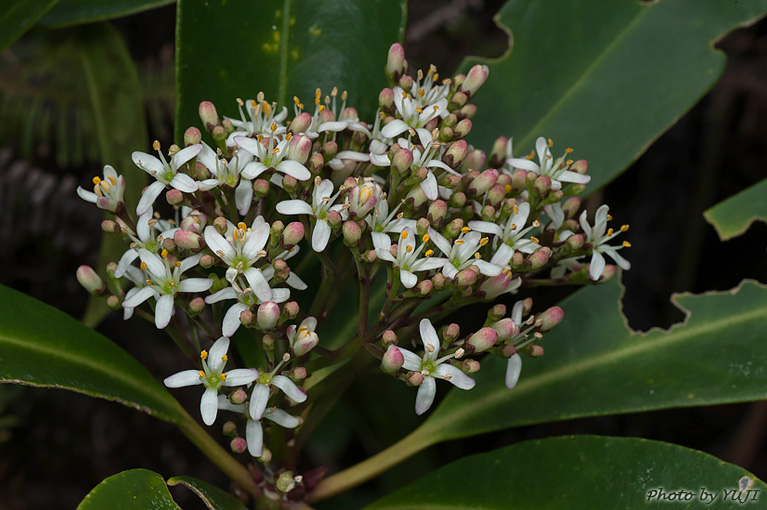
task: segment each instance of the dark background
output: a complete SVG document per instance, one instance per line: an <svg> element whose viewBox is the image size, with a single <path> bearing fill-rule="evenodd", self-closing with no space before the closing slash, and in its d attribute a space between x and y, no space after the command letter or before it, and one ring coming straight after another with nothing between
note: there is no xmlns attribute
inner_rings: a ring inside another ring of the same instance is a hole
<svg viewBox="0 0 767 510"><path fill-rule="evenodd" d="M727 68L713 90L653 144L629 170L604 189L593 194L593 200L609 204L616 221L632 225L627 237L633 247L626 252L633 268L622 276L626 291L623 306L631 327L637 330L668 326L684 318L667 300L672 293L730 289L747 277L765 282L766 226L758 222L743 236L722 244L701 214L708 207L764 178L767 158L767 23L761 22L727 36L716 45L729 56ZM122 406L62 391L0 385L0 510L74 508L86 493L106 477L129 468L144 467L165 475L188 474L227 487L224 476L170 425ZM86 185L101 166L86 163L62 169L56 165L50 147L42 145L22 157L22 135L5 137L0 154L0 282L37 298L80 318L88 296L73 276L79 264L97 265L101 217L73 193L77 184ZM468 454L484 452L522 440L567 434L597 434L658 439L705 451L767 479L767 454L763 440L767 422L767 404L760 402L582 419L521 428L445 443L426 451L323 508L356 508L434 468ZM376 373L369 375L381 382L348 392L306 452L306 468L324 464L332 470L350 466L402 437L422 420L411 413L413 391ZM506 50L507 36L492 21L500 0L410 1L405 49L412 70L435 63L444 77L454 70L465 55L499 56ZM126 39L147 87L151 139L158 138L167 147L172 131L174 6L113 21ZM175 358L176 348L156 335L154 327L137 320L125 323L114 313L98 329L123 346L159 377L187 368ZM183 508L205 508L184 489L172 489ZM175 392L188 409L196 409L200 393L193 389ZM4 64L12 63L18 45L1 56ZM0 98L9 77L0 75ZM536 300L541 307L552 296ZM393 413L382 413L380 409L399 409Z"/></svg>

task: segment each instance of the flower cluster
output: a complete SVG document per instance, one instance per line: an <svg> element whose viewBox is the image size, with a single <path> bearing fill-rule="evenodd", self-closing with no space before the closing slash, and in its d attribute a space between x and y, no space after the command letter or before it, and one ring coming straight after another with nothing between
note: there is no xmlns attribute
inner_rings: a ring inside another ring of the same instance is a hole
<svg viewBox="0 0 767 510"><path fill-rule="evenodd" d="M392 86L382 89L373 123L361 121L356 110L346 105L346 93L316 91L312 109L295 97L292 107L267 102L263 94L239 103L238 118L220 117L212 102L200 103L199 114L208 138L194 126L185 131L183 147L153 145L157 155L134 151L133 161L151 179L135 209L123 203L124 179L108 165L92 191L77 190L81 197L114 214L101 225L106 232L123 238L129 246L120 260L108 266L109 285L85 265L77 275L89 292L107 295L110 306L123 309L125 318L138 314L180 334L173 335L186 351L202 352L195 367L164 379L168 387L204 385L200 409L204 424L213 425L220 409L242 417L246 438L238 437L236 425L224 425L235 451L246 451L267 466L272 462L267 440L275 424L283 441L310 419L313 394L298 386L317 370L344 362L364 347L385 372L417 388L415 411L425 414L436 398L436 378L467 391L475 385L470 375L481 368L476 356L488 352L508 360L506 387L515 387L521 370L521 356L540 357L542 335L563 319L562 309L555 307L534 315L530 298L518 300L508 318L503 304L493 306L483 327L462 337L457 323L434 327L467 304L487 302L529 286L584 283L606 280L616 272L604 255L626 270L630 264L617 252L630 244L607 244L629 227L609 228L608 206L599 207L592 225L579 197L590 179L586 160L572 161L569 147L555 158L551 139L539 138L528 157L514 157L511 139L498 138L488 154L466 142L477 107L470 103L488 76L487 66L475 66L466 74L440 80L436 68L411 76L400 44L390 49L386 72ZM360 287L355 336L334 349L319 346L324 319L335 310L352 317L337 295L351 282ZM231 338L244 328L253 333L261 364L224 371ZM279 466L264 468L264 484L278 491ZM371 308L375 291L382 297L380 309ZM421 304L431 298L436 305L424 310ZM156 210L174 211L166 220ZM291 478L290 490L304 482ZM167 204L155 204L164 191Z"/></svg>

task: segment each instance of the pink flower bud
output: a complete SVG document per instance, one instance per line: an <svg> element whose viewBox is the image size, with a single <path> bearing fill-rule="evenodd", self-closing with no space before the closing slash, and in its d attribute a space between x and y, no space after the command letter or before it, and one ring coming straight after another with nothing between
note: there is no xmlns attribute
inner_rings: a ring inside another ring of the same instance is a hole
<svg viewBox="0 0 767 510"><path fill-rule="evenodd" d="M101 224L102 231L109 233L117 233L121 230L119 226L115 221L111 220L103 220Z"/></svg>
<svg viewBox="0 0 767 510"><path fill-rule="evenodd" d="M430 224L434 225L437 228L441 226L444 220L447 213L447 204L442 200L438 200L440 199L434 201L429 205L427 214L427 218Z"/></svg>
<svg viewBox="0 0 767 510"><path fill-rule="evenodd" d="M332 210L327 213L327 219L328 225L334 228L340 226L343 220L341 215L338 211Z"/></svg>
<svg viewBox="0 0 767 510"><path fill-rule="evenodd" d="M267 330L276 326L279 320L281 312L279 307L280 306L273 302L267 302L260 304L257 313L257 321L259 328Z"/></svg>
<svg viewBox="0 0 767 510"><path fill-rule="evenodd" d="M256 322L256 317L250 309L247 309L240 312L240 320L241 324L247 327L252 327Z"/></svg>
<svg viewBox="0 0 767 510"><path fill-rule="evenodd" d="M243 403L248 400L248 395L246 391L242 389L238 389L230 394L229 398L232 404L238 405Z"/></svg>
<svg viewBox="0 0 767 510"><path fill-rule="evenodd" d="M465 140L459 140L450 144L442 158L442 161L449 166L453 168L458 168L469 153L468 145Z"/></svg>
<svg viewBox="0 0 767 510"><path fill-rule="evenodd" d="M296 318L299 312L299 304L295 301L291 301L283 304L283 313L286 319L290 319L291 320Z"/></svg>
<svg viewBox="0 0 767 510"><path fill-rule="evenodd" d="M188 310L191 315L199 315L203 311L205 307L205 303L204 299L200 297L197 297L190 301L189 305Z"/></svg>
<svg viewBox="0 0 767 510"><path fill-rule="evenodd" d="M488 327L484 327L470 337L466 344L467 351L470 351L469 346L473 347L473 353L479 353L487 350L494 346L499 337L497 332L492 328Z"/></svg>
<svg viewBox="0 0 767 510"><path fill-rule="evenodd" d="M426 279L419 282L413 289L421 296L426 296L430 294L433 289L433 285L430 280Z"/></svg>
<svg viewBox="0 0 767 510"><path fill-rule="evenodd" d="M211 131L211 135L216 142L220 145L222 145L226 143L227 134L223 126L218 125L213 127Z"/></svg>
<svg viewBox="0 0 767 510"><path fill-rule="evenodd" d="M406 70L406 64L404 49L402 45L398 43L393 43L389 50L385 71L387 77L394 82L396 82L403 75Z"/></svg>
<svg viewBox="0 0 767 510"><path fill-rule="evenodd" d="M312 149L313 142L306 135L302 134L297 137L295 136L291 139L290 146L291 149L289 158L303 165L307 161Z"/></svg>
<svg viewBox="0 0 767 510"><path fill-rule="evenodd" d="M338 151L338 146L336 142L332 141L326 141L322 146L320 151L323 157L325 162L327 162L335 158ZM328 111L327 109L322 111Z"/></svg>
<svg viewBox="0 0 767 510"><path fill-rule="evenodd" d="M247 444L246 440L241 437L234 437L230 443L231 452L239 454L244 453L247 449Z"/></svg>
<svg viewBox="0 0 767 510"><path fill-rule="evenodd" d="M494 168L500 168L504 164L506 157L506 148L508 143L508 139L506 137L502 136L495 140L492 147L491 152L488 158L488 165Z"/></svg>
<svg viewBox="0 0 767 510"><path fill-rule="evenodd" d="M455 277L456 285L460 288L464 288L473 285L477 280L477 274L473 271L467 268L458 272L458 273Z"/></svg>
<svg viewBox="0 0 767 510"><path fill-rule="evenodd" d="M410 190L406 196L405 199L407 206L413 210L417 210L427 202L428 200L422 189L420 185L414 185Z"/></svg>
<svg viewBox="0 0 767 510"><path fill-rule="evenodd" d="M533 357L533 358L540 357L544 355L544 348L536 344L530 344L524 349L528 356Z"/></svg>
<svg viewBox="0 0 767 510"><path fill-rule="evenodd" d="M294 193L298 190L299 181L291 175L285 175L282 181L282 185L285 190L290 193Z"/></svg>
<svg viewBox="0 0 767 510"><path fill-rule="evenodd" d="M432 277L431 280L433 285L435 289L439 290L443 289L446 283L446 279L442 273L438 273Z"/></svg>
<svg viewBox="0 0 767 510"><path fill-rule="evenodd" d="M541 321L540 326L540 332L546 332L550 330L562 321L564 317L564 311L559 307L555 306L548 309L537 318Z"/></svg>
<svg viewBox="0 0 767 510"><path fill-rule="evenodd" d="M576 216L581 207L582 202L580 198L576 197L572 197L565 201L562 205L562 209L565 214L567 218L572 218Z"/></svg>
<svg viewBox="0 0 767 510"><path fill-rule="evenodd" d="M215 107L213 103L209 101L202 101L199 106L198 110L200 118L203 124L209 132L216 126L220 123L220 121Z"/></svg>
<svg viewBox="0 0 767 510"><path fill-rule="evenodd" d="M392 169L402 176L405 176L409 174L410 168L413 162L413 155L411 151L407 149L398 150L392 159Z"/></svg>
<svg viewBox="0 0 767 510"><path fill-rule="evenodd" d="M504 318L497 322L492 325L492 328L497 332L499 341L506 341L518 335L520 331L519 327L512 318Z"/></svg>
<svg viewBox="0 0 767 510"><path fill-rule="evenodd" d="M232 421L226 421L222 427L223 434L226 436L231 437L236 437L237 435L237 428L236 424Z"/></svg>
<svg viewBox="0 0 767 510"><path fill-rule="evenodd" d="M314 153L309 159L309 161L307 165L307 169L313 174L311 175L316 175L320 173L325 164L324 158L323 158L322 154L318 153Z"/></svg>
<svg viewBox="0 0 767 510"><path fill-rule="evenodd" d="M290 124L290 130L295 134L304 133L308 129L311 124L312 120L312 115L307 112L303 112L296 116Z"/></svg>
<svg viewBox="0 0 767 510"><path fill-rule="evenodd" d="M550 251L543 248L539 249L528 257L528 261L531 265L531 270L537 270L541 268L546 265L549 261L550 255Z"/></svg>
<svg viewBox="0 0 767 510"><path fill-rule="evenodd" d="M463 138L467 136L470 132L473 126L473 122L467 118L460 121L457 125L452 128L455 137L459 138Z"/></svg>
<svg viewBox="0 0 767 510"><path fill-rule="evenodd" d="M442 337L446 342L451 343L457 340L460 335L460 329L459 325L455 323L451 323L445 327L442 333Z"/></svg>
<svg viewBox="0 0 767 510"><path fill-rule="evenodd" d="M578 161L577 161L571 165L570 170L580 174L586 174L588 170L588 161L586 160L580 160Z"/></svg>
<svg viewBox="0 0 767 510"><path fill-rule="evenodd" d="M181 248L190 250L194 252L201 250L204 246L204 242L201 236L193 232L185 230L177 230L174 234L174 241L177 246Z"/></svg>
<svg viewBox="0 0 767 510"><path fill-rule="evenodd" d="M289 250L299 243L304 238L304 225L300 222L291 222L284 229L279 239L279 242L282 247Z"/></svg>
<svg viewBox="0 0 767 510"><path fill-rule="evenodd" d="M505 186L497 183L489 189L485 195L485 202L495 208L497 208L505 198L506 194Z"/></svg>
<svg viewBox="0 0 767 510"><path fill-rule="evenodd" d="M584 244L584 237L580 234L576 234L568 237L565 242L566 246L573 250L578 250L582 248Z"/></svg>
<svg viewBox="0 0 767 510"><path fill-rule="evenodd" d="M388 347L393 345L397 345L398 339L396 333L392 330L385 330L382 336L382 343L384 347Z"/></svg>
<svg viewBox="0 0 767 510"><path fill-rule="evenodd" d="M398 347L390 346L384 354L381 363L381 367L384 372L390 374L394 373L402 367L404 363L404 356Z"/></svg>
<svg viewBox="0 0 767 510"><path fill-rule="evenodd" d="M362 231L359 225L354 221L349 220L343 223L342 229L344 241L344 244L348 246L356 246L359 242L361 237Z"/></svg>
<svg viewBox="0 0 767 510"><path fill-rule="evenodd" d="M449 109L453 111L462 108L468 102L468 97L465 93L461 92L455 92L449 101Z"/></svg>
<svg viewBox="0 0 767 510"><path fill-rule="evenodd" d="M288 374L289 378L295 382L299 382L307 378L308 373L305 367L298 366L292 368Z"/></svg>
<svg viewBox="0 0 767 510"><path fill-rule="evenodd" d="M110 295L107 299L107 305L110 309L117 310L121 308L121 303L120 298L114 295Z"/></svg>
<svg viewBox="0 0 767 510"><path fill-rule="evenodd" d="M551 179L545 175L539 175L535 180L532 187L536 191L542 196L547 194L550 191L552 183Z"/></svg>
<svg viewBox="0 0 767 510"><path fill-rule="evenodd" d="M465 118L469 118L469 119L473 118L476 114L477 110L477 106L473 104L467 104L457 112Z"/></svg>
<svg viewBox="0 0 767 510"><path fill-rule="evenodd" d="M429 220L425 218L419 218L416 223L416 229L418 236L422 237L426 234L430 225Z"/></svg>
<svg viewBox="0 0 767 510"><path fill-rule="evenodd" d="M388 110L392 109L393 105L393 90L390 88L385 88L380 91L379 97L379 104L381 108L388 111Z"/></svg>
<svg viewBox="0 0 767 510"><path fill-rule="evenodd" d="M464 359L461 364L461 370L465 373L470 374L478 372L480 369L480 365L479 361L472 359Z"/></svg>
<svg viewBox="0 0 767 510"><path fill-rule="evenodd" d="M469 97L473 97L486 80L489 74L489 68L485 65L479 65L479 64L472 67L465 79L459 88L463 92Z"/></svg>
<svg viewBox="0 0 767 510"><path fill-rule="evenodd" d="M518 287L519 281L513 280L511 278L508 274L504 272L494 277L490 277L480 285L479 292L486 300L492 300L500 295L511 291Z"/></svg>
<svg viewBox="0 0 767 510"><path fill-rule="evenodd" d="M213 256L206 254L205 254L201 257L199 265L205 269L212 267L215 262L215 258Z"/></svg>
<svg viewBox="0 0 767 510"><path fill-rule="evenodd" d="M475 196L480 197L496 183L499 174L497 170L493 169L489 169L484 171L476 178L471 182L468 188L468 191Z"/></svg>
<svg viewBox="0 0 767 510"><path fill-rule="evenodd" d="M276 221L272 223L270 230L270 235L275 237L280 235L283 231L285 227L283 222L279 220L276 220Z"/></svg>
<svg viewBox="0 0 767 510"><path fill-rule="evenodd" d="M213 225L216 229L221 235L225 235L227 231L228 227L228 223L225 217L219 216L214 219Z"/></svg>
<svg viewBox="0 0 767 510"><path fill-rule="evenodd" d="M92 295L101 295L107 290L107 286L103 279L95 272L93 268L87 265L81 265L76 272L76 276L79 283Z"/></svg>
<svg viewBox="0 0 767 510"><path fill-rule="evenodd" d="M413 86L414 82L413 78L408 75L404 75L400 77L398 84L403 90L411 90Z"/></svg>
<svg viewBox="0 0 767 510"><path fill-rule="evenodd" d="M182 191L172 188L166 192L166 198L167 202L171 205L180 205L184 200L184 196Z"/></svg>
<svg viewBox="0 0 767 510"><path fill-rule="evenodd" d="M408 386L419 386L423 383L424 377L420 372L409 372L406 376L405 381Z"/></svg>
<svg viewBox="0 0 767 510"><path fill-rule="evenodd" d="M188 146L197 144L201 142L201 133L199 129L195 127L189 127L184 134L184 145Z"/></svg>
<svg viewBox="0 0 767 510"><path fill-rule="evenodd" d="M507 309L505 305L499 303L490 308L487 314L488 318L492 321L497 321L503 318L506 314Z"/></svg>
<svg viewBox="0 0 767 510"><path fill-rule="evenodd" d="M478 170L482 169L485 165L486 160L485 153L478 149L476 149L469 152L464 159L462 167L465 172L467 172L474 169Z"/></svg>

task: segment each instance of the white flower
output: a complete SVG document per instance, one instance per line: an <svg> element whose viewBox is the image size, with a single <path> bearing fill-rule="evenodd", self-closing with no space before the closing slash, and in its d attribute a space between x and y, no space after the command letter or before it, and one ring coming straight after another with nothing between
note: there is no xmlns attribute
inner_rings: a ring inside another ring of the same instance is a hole
<svg viewBox="0 0 767 510"><path fill-rule="evenodd" d="M186 193L192 193L198 190L198 185L196 181L187 175L178 171L184 164L199 154L202 148L201 144L192 145L179 151L172 156L169 164L160 150L160 142L154 141L153 148L158 152L160 159L144 152L136 151L132 153L132 159L137 166L154 177L157 180L146 188L138 204L136 211L138 215L142 215L152 206L159 195L167 185Z"/></svg>
<svg viewBox="0 0 767 510"><path fill-rule="evenodd" d="M277 204L276 209L280 214L291 215L307 214L312 216L315 220L312 236L312 247L314 251L321 252L327 247L331 234L331 228L328 224L327 219L328 212L333 211L340 212L343 218L345 212L342 205L333 205L341 190L333 194L334 188L332 181L326 179L321 181L317 176L312 196L312 204L299 200L286 200Z"/></svg>
<svg viewBox="0 0 767 510"><path fill-rule="evenodd" d="M229 339L221 336L212 346L209 353L203 350L200 355L203 370L186 370L170 376L163 381L168 388L175 388L202 384L206 387L201 400L200 409L203 422L210 427L215 421L218 408L218 400L217 395L220 388L224 386L231 387L251 384L258 376L258 371L254 369L235 369L223 374L224 367L228 358L226 354L229 346Z"/></svg>
<svg viewBox="0 0 767 510"><path fill-rule="evenodd" d="M402 354L404 358L403 368L409 371L420 372L424 378L418 389L415 407L416 414L421 415L430 408L434 400L436 392L435 378L439 378L450 382L460 389L468 390L474 387L475 381L456 367L445 362L456 355L452 354L436 359L441 345L435 329L428 319L423 319L420 323L420 335L425 349L423 357L401 347L389 346L389 349L398 349Z"/></svg>
<svg viewBox="0 0 767 510"><path fill-rule="evenodd" d="M364 124L360 122L358 118L342 118L346 110L347 91L341 93L342 103L341 108L337 110L337 104L336 100L338 93L337 87L333 87L330 96L325 96L325 105L321 104L321 91L318 87L315 91L315 111L310 124L304 133L311 139L316 139L323 133L334 133L343 131L346 129L364 132L366 135L371 136L370 132ZM303 104L300 103L297 97L294 97L296 116L303 110Z"/></svg>
<svg viewBox="0 0 767 510"><path fill-rule="evenodd" d="M259 93L257 97L258 101L250 100L246 100L249 107L247 110L250 120L247 120L243 111L244 102L238 98L239 111L241 120L225 117L229 119L236 130L228 136L226 143L228 147L234 147L238 143L233 139L238 136L243 136L266 135L273 132L276 135L283 135L286 131L286 127L282 124L288 116L288 109L285 107L277 114L276 103L269 104L264 99L263 93ZM276 126L272 132L271 128L272 124Z"/></svg>
<svg viewBox="0 0 767 510"><path fill-rule="evenodd" d="M297 161L290 159L289 135L275 145L276 135L272 134L268 139L268 146L261 142L264 138L260 135L256 139L240 136L235 137L234 141L245 151L253 155L256 159L246 166L241 175L247 179L254 179L272 167L278 172L291 176L300 181L310 180L311 174L305 166ZM276 124L272 124L273 129L277 129Z"/></svg>
<svg viewBox="0 0 767 510"><path fill-rule="evenodd" d="M149 298L154 297L157 302L155 310L155 324L158 329L164 329L170 321L173 311L175 293L181 292L202 292L208 290L212 284L212 280L205 278L194 278L180 279L183 272L197 265L201 257L201 253L178 262L171 267L167 259L167 251L163 250L161 257L142 248L138 250L142 262L141 269L148 272L149 277L145 286L123 301L123 308L134 308Z"/></svg>
<svg viewBox="0 0 767 510"><path fill-rule="evenodd" d="M123 176L119 175L111 165L105 165L103 171L104 178L94 177L92 181L94 185L94 191L90 192L78 186L77 191L78 196L90 203L95 203L99 208L107 210L111 212L116 212L120 203L124 203L123 197L124 193L125 183Z"/></svg>
<svg viewBox="0 0 767 510"><path fill-rule="evenodd" d="M351 187L345 199L345 203L348 207L347 211L353 219L363 219L373 210L377 202L383 199L384 195L382 187L373 178L366 178L362 183Z"/></svg>
<svg viewBox="0 0 767 510"><path fill-rule="evenodd" d="M450 92L450 80L446 80L440 85L436 85L435 81L438 75L436 67L432 64L424 77L422 70L418 71L417 77L414 81L410 92L413 99L420 107L424 108L430 105L436 104L443 100L446 100ZM443 118L447 113L445 110L444 114L440 114Z"/></svg>
<svg viewBox="0 0 767 510"><path fill-rule="evenodd" d="M566 160L566 155L573 151L567 148L565 155L555 160L554 159L549 149L552 144L551 140L547 141L545 138L541 137L536 140L536 149L540 163L536 163L526 158L512 158L506 161L511 166L544 175L548 176L552 181L551 190L559 190L562 186L562 182L582 184L586 184L590 181L591 177L587 175L583 175L568 169L573 162L570 160Z"/></svg>
<svg viewBox="0 0 767 510"><path fill-rule="evenodd" d="M292 270L285 282L287 285L297 290L306 290L308 287L306 283L295 273ZM275 259L281 259L286 261L298 254L300 250L300 246L295 246L288 250L284 251L276 256ZM275 274L275 269L271 264L262 269L262 273L267 281L271 281Z"/></svg>
<svg viewBox="0 0 767 510"><path fill-rule="evenodd" d="M395 119L385 125L381 131L382 136L386 138L393 138L408 130L410 128L422 128L430 121L437 116L442 116L447 114L447 99L443 97L432 104L426 105L422 105L420 99L416 99L411 95L407 93L399 86L393 87L393 98L397 111L403 120Z"/></svg>
<svg viewBox="0 0 767 510"><path fill-rule="evenodd" d="M447 258L442 270L443 275L448 278L453 278L462 270L472 265L476 265L482 275L494 277L500 274L504 268L497 265L481 260L478 250L488 243L488 238L482 238L479 231L470 231L469 227L463 227L462 232L453 244L429 226L428 231L431 239Z"/></svg>
<svg viewBox="0 0 767 510"><path fill-rule="evenodd" d="M234 280L231 287L227 287L205 298L205 303L212 304L223 300L234 299L238 301L228 309L223 319L222 328L222 334L226 337L230 337L234 335L239 328L241 324L240 314L244 311L249 309L264 302L249 288L242 289L236 280ZM287 301L290 297L290 290L282 288L271 289L272 297L271 302L280 303Z"/></svg>
<svg viewBox="0 0 767 510"><path fill-rule="evenodd" d="M132 240L131 248L122 255L115 270L115 277L121 278L134 260L139 257L138 250L142 248L153 253L156 253L161 244L160 239L172 239L175 232L180 229L174 227L163 231L157 236L154 235L164 224L153 217L153 211L151 207L139 217L136 223L136 233L132 232L129 227L122 222L119 218L117 220L121 227L123 232Z"/></svg>
<svg viewBox="0 0 767 510"><path fill-rule="evenodd" d="M198 157L200 162L213 174L214 178L206 179L199 183L199 190L209 190L221 185L225 185L235 189L235 202L240 215L245 216L249 210L253 196L252 182L243 175L244 170L253 160L252 154L235 150L232 158L228 161L224 159L219 159L216 153L205 143Z"/></svg>
<svg viewBox="0 0 767 510"><path fill-rule="evenodd" d="M260 259L266 256L265 246L269 238L270 228L261 215L257 216L249 229L243 221L236 226L229 222L225 238L214 226L207 226L204 231L205 240L209 248L229 266L225 277L232 283L238 274L243 274L247 280L252 290L261 301L273 301L272 290L262 272L254 266Z"/></svg>
<svg viewBox="0 0 767 510"><path fill-rule="evenodd" d="M418 278L414 273L420 271L426 271L441 268L449 261L445 258L431 257L434 251L428 250L423 258L418 258L429 240L429 235L424 235L420 246L416 249L416 234L411 228L404 228L400 234L396 258L391 252L392 244L388 234L373 232L372 237L376 255L381 259L392 263L394 267L398 269L403 286L409 289L417 284Z"/></svg>
<svg viewBox="0 0 767 510"><path fill-rule="evenodd" d="M533 227L524 228L528 218L530 210L529 203L523 202L517 206L514 206L514 211L503 227L491 222L481 221L472 221L468 222L469 227L480 232L494 234L494 247L500 239L503 243L490 260L490 263L503 267L508 264L515 251L529 254L534 252L538 247L535 242L524 237Z"/></svg>
<svg viewBox="0 0 767 510"><path fill-rule="evenodd" d="M621 246L610 246L604 243L606 243L621 233L628 230L628 225L624 225L616 232L611 228L606 230L607 223L611 218L608 213L609 207L603 204L597 211L595 217L595 224L593 228L588 224L587 217L587 212L584 210L580 217L580 224L587 237L587 242L592 244L593 251L589 271L590 278L593 280L598 280L602 274L605 268L605 259L603 254L610 256L622 269L627 270L631 267L630 262L616 252L625 247L630 247L630 244L625 240Z"/></svg>
<svg viewBox="0 0 767 510"><path fill-rule="evenodd" d="M423 128L415 129L423 149L413 143L409 139L399 138L398 143L402 148L410 150L413 155L413 161L411 167L414 172L421 168L427 168L428 172L425 180L420 183L420 186L426 196L430 200L436 200L439 196L440 188L434 175L432 169L439 168L455 175L460 176L462 175L440 160L445 150L444 144L439 143L429 131Z"/></svg>
<svg viewBox="0 0 767 510"><path fill-rule="evenodd" d="M398 204L390 213L388 204L385 193L383 193L380 200L376 202L373 213L366 216L365 220L369 225L371 232L400 232L405 228L416 229L417 223L415 220L402 218L403 214L398 212L402 204Z"/></svg>
<svg viewBox="0 0 767 510"><path fill-rule="evenodd" d="M260 420L254 420L247 412L246 404L232 404L225 395L218 395L218 408L224 410L236 412L247 415L246 428L246 440L249 454L254 457L260 457L263 453L263 430ZM301 424L301 419L275 407L270 407L264 411L263 417L272 421L285 428L294 428Z"/></svg>
<svg viewBox="0 0 767 510"><path fill-rule="evenodd" d="M296 356L302 356L308 352L319 343L319 338L316 332L317 324L316 318L312 317L308 317L301 322L297 329L295 325L288 326L286 333L288 341Z"/></svg>
<svg viewBox="0 0 767 510"><path fill-rule="evenodd" d="M551 220L551 227L557 231L555 235L555 241L562 242L572 235L573 235L573 231L567 230L560 231L565 219L565 214L560 203L555 203L544 206L544 210L546 214Z"/></svg>
<svg viewBox="0 0 767 510"><path fill-rule="evenodd" d="M301 403L307 399L306 394L291 380L287 377L280 375L275 375L284 363L290 359L289 355L285 354L282 361L277 365L271 373L260 373L254 386L251 396L249 409L250 415L253 420L260 420L264 415L269 398L271 394L271 387L273 386L279 389L289 398L294 402Z"/></svg>

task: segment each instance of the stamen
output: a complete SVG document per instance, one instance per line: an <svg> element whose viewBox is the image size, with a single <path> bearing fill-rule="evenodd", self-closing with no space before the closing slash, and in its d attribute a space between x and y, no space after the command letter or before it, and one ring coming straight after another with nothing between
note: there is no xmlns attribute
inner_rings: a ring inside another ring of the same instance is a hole
<svg viewBox="0 0 767 510"><path fill-rule="evenodd" d="M179 261L177 261L174 265L174 267L179 267L181 266L181 262Z"/></svg>
<svg viewBox="0 0 767 510"><path fill-rule="evenodd" d="M481 259L481 257L480 252L479 254L478 252L474 254L474 257L477 259Z"/></svg>
<svg viewBox="0 0 767 510"><path fill-rule="evenodd" d="M314 180L314 186L319 186L321 182L321 180L320 176L316 176Z"/></svg>
<svg viewBox="0 0 767 510"><path fill-rule="evenodd" d="M514 230L516 230L518 226L517 225L512 223L511 225L511 229Z"/></svg>
<svg viewBox="0 0 767 510"><path fill-rule="evenodd" d="M487 237L485 237L480 240L480 246L484 246L483 247L488 244L489 240L489 238Z"/></svg>
<svg viewBox="0 0 767 510"><path fill-rule="evenodd" d="M205 373L202 371L198 371L198 373L201 379L204 379L205 377Z"/></svg>
<svg viewBox="0 0 767 510"><path fill-rule="evenodd" d="M239 222L237 225L238 229L243 230L247 230L247 225L243 222Z"/></svg>
<svg viewBox="0 0 767 510"><path fill-rule="evenodd" d="M553 140L549 138L547 142L548 147L553 147Z"/></svg>
<svg viewBox="0 0 767 510"><path fill-rule="evenodd" d="M518 214L519 211L517 206L513 204L512 209L513 214Z"/></svg>
<svg viewBox="0 0 767 510"><path fill-rule="evenodd" d="M424 255L426 257L431 257L434 253L434 251L430 249L426 251Z"/></svg>
<svg viewBox="0 0 767 510"><path fill-rule="evenodd" d="M569 154L573 152L573 149L571 148L566 148L565 151L566 154Z"/></svg>
<svg viewBox="0 0 767 510"><path fill-rule="evenodd" d="M225 374L221 374L220 379L221 381L225 381L227 377L227 374L223 373Z"/></svg>
<svg viewBox="0 0 767 510"><path fill-rule="evenodd" d="M425 93L426 92L422 89L421 88L418 92L418 93L420 97L424 97Z"/></svg>
<svg viewBox="0 0 767 510"><path fill-rule="evenodd" d="M435 347L432 345L428 343L426 344L425 345L425 350L431 353L435 351Z"/></svg>
<svg viewBox="0 0 767 510"><path fill-rule="evenodd" d="M443 378L446 381L448 381L453 377L449 374L445 374Z"/></svg>
<svg viewBox="0 0 767 510"><path fill-rule="evenodd" d="M96 185L100 184L101 180L98 176L94 176L92 180L93 184Z"/></svg>
<svg viewBox="0 0 767 510"><path fill-rule="evenodd" d="M161 252L161 257L163 258L167 258L168 253L167 249L163 249Z"/></svg>
<svg viewBox="0 0 767 510"><path fill-rule="evenodd" d="M607 216L607 220L610 221L612 221L613 218L612 215L608 214Z"/></svg>
<svg viewBox="0 0 767 510"><path fill-rule="evenodd" d="M244 101L240 98L236 98L236 100L239 106L244 106Z"/></svg>
<svg viewBox="0 0 767 510"><path fill-rule="evenodd" d="M526 159L531 160L533 159L535 155L535 151L531 151L526 157Z"/></svg>
<svg viewBox="0 0 767 510"><path fill-rule="evenodd" d="M538 244L540 243L540 241L537 237L533 236L532 235L530 239L533 243Z"/></svg>
<svg viewBox="0 0 767 510"><path fill-rule="evenodd" d="M270 128L272 132L276 131L277 127L276 123L273 122L270 127Z"/></svg>
<svg viewBox="0 0 767 510"><path fill-rule="evenodd" d="M204 360L206 360L208 356L208 352L206 350L202 350L200 354L200 358Z"/></svg>
<svg viewBox="0 0 767 510"><path fill-rule="evenodd" d="M540 227L540 221L536 219L532 222L532 226L537 228Z"/></svg>
<svg viewBox="0 0 767 510"><path fill-rule="evenodd" d="M142 261L140 264L140 269L143 271L147 270L147 265L146 263Z"/></svg>
<svg viewBox="0 0 767 510"><path fill-rule="evenodd" d="M226 361L228 360L228 356L226 355L227 354L223 355L221 359L223 360L221 361Z"/></svg>
<svg viewBox="0 0 767 510"><path fill-rule="evenodd" d="M623 225L620 227L621 232L625 232L629 230L629 225L627 224Z"/></svg>
<svg viewBox="0 0 767 510"><path fill-rule="evenodd" d="M156 139L153 143L153 149L157 151L159 151L161 148L160 142L157 140Z"/></svg>
<svg viewBox="0 0 767 510"><path fill-rule="evenodd" d="M627 241L623 241L622 246L627 248L631 247L631 244Z"/></svg>
<svg viewBox="0 0 767 510"><path fill-rule="evenodd" d="M413 248L413 246L412 245L408 245L406 246L406 250L408 253L412 252Z"/></svg>
<svg viewBox="0 0 767 510"><path fill-rule="evenodd" d="M505 193L510 193L512 190L512 186L508 184L504 186L504 189Z"/></svg>
<svg viewBox="0 0 767 510"><path fill-rule="evenodd" d="M615 231L611 228L609 228L607 232L607 236L612 236L614 232Z"/></svg>
<svg viewBox="0 0 767 510"><path fill-rule="evenodd" d="M150 280L146 280L146 285L148 286L150 286L154 283Z"/></svg>
<svg viewBox="0 0 767 510"><path fill-rule="evenodd" d="M460 245L464 244L464 240L458 239L460 240L456 240L455 243L456 245Z"/></svg>
<svg viewBox="0 0 767 510"><path fill-rule="evenodd" d="M401 239L407 239L408 235L406 230L405 232L404 229L401 233Z"/></svg>
<svg viewBox="0 0 767 510"><path fill-rule="evenodd" d="M471 228L467 226L465 226L461 228L461 232L465 234L471 231Z"/></svg>
<svg viewBox="0 0 767 510"><path fill-rule="evenodd" d="M422 238L422 242L425 243L429 241L430 239L430 238L429 234L424 234Z"/></svg>

